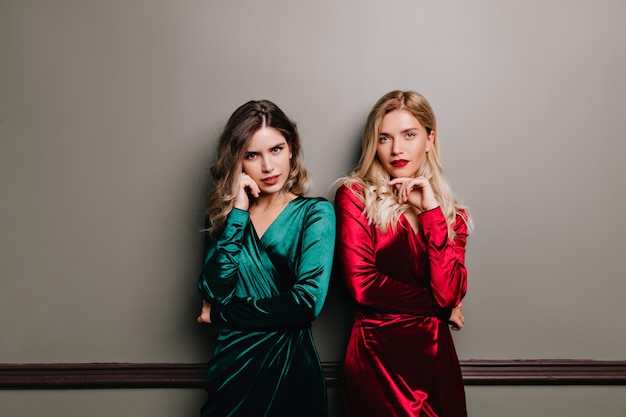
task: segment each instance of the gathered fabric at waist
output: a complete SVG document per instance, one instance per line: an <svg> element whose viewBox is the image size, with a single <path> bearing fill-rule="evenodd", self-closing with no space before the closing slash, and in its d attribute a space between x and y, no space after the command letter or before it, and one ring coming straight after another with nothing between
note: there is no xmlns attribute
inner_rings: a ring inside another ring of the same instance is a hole
<svg viewBox="0 0 626 417"><path fill-rule="evenodd" d="M447 321L450 315L450 310L446 310L442 309L429 307L422 309L415 314L390 312L383 312L378 310L357 308L354 312L355 319L362 321L368 321L372 320L377 322L390 324L400 322L410 322L421 321L425 318L436 318L440 320Z"/></svg>

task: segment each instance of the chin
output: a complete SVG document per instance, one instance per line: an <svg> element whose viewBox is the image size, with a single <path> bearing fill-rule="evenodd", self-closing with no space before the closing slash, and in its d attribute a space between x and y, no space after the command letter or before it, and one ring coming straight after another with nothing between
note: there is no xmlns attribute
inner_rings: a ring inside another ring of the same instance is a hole
<svg viewBox="0 0 626 417"><path fill-rule="evenodd" d="M269 195L271 195L279 193L283 191L284 189L285 184L281 184L276 184L271 186L267 186L262 189L262 193Z"/></svg>
<svg viewBox="0 0 626 417"><path fill-rule="evenodd" d="M389 170L389 174L394 178L405 178L412 177L411 170L408 170L404 168L394 168Z"/></svg>

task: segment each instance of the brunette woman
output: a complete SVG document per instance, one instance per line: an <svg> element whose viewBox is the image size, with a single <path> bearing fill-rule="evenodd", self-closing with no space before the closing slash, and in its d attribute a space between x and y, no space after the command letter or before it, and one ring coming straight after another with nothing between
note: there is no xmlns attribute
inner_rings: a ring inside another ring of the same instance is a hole
<svg viewBox="0 0 626 417"><path fill-rule="evenodd" d="M218 145L218 160L211 170L215 185L209 197L208 210L210 239L198 286L204 301L198 321L220 326L217 344L208 372L208 400L202 409L202 417L251 416L303 416L318 417L327 415L325 380L311 333L311 322L318 316L325 300L333 261L335 230L335 220L333 206L325 199L304 197L309 177L300 160L301 146L296 125L271 101L249 101L237 109L229 119Z"/></svg>

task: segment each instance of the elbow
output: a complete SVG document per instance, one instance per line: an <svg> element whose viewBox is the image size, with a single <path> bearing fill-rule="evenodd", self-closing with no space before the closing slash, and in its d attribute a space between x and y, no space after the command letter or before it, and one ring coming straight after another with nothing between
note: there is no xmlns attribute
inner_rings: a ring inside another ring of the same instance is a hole
<svg viewBox="0 0 626 417"><path fill-rule="evenodd" d="M439 307L443 309L450 310L457 306L461 301L463 297L441 297L435 296L435 301Z"/></svg>
<svg viewBox="0 0 626 417"><path fill-rule="evenodd" d="M449 288L447 291L433 291L433 297L436 303L440 308L445 309L451 309L457 306L462 300L466 293L467 285L465 279L461 283L453 288Z"/></svg>
<svg viewBox="0 0 626 417"><path fill-rule="evenodd" d="M320 315L324 302L324 298L318 299L310 294L306 293L304 294L296 295L294 296L296 304L299 308L294 312L297 317L299 317L299 321L307 322L311 322L316 319Z"/></svg>
<svg viewBox="0 0 626 417"><path fill-rule="evenodd" d="M378 305L382 294L381 288L386 279L387 278L377 273L365 273L363 274L352 274L346 276L347 289L352 298L358 305L369 306Z"/></svg>
<svg viewBox="0 0 626 417"><path fill-rule="evenodd" d="M351 289L350 293L355 302L359 305L366 306L371 306L377 303L375 298L380 298L380 294L376 297L366 288L361 288L359 289Z"/></svg>
<svg viewBox="0 0 626 417"><path fill-rule="evenodd" d="M351 294L355 302L360 305L368 305L370 301L368 296L366 292L360 291L356 291Z"/></svg>
<svg viewBox="0 0 626 417"><path fill-rule="evenodd" d="M293 326L299 328L310 325L319 315L322 309L315 309L317 308L301 305L297 309L287 312L288 316L287 321L289 323L288 326Z"/></svg>
<svg viewBox="0 0 626 417"><path fill-rule="evenodd" d="M431 277L431 281L433 297L437 305L444 309L451 309L455 307L461 302L467 291L467 271L461 264L457 263L448 273L435 274L437 275Z"/></svg>
<svg viewBox="0 0 626 417"><path fill-rule="evenodd" d="M308 310L309 311L305 312L305 320L311 322L318 318L321 312L321 308L317 309L317 308L308 309Z"/></svg>
<svg viewBox="0 0 626 417"><path fill-rule="evenodd" d="M297 313L300 317L302 322L310 322L314 320L318 317L321 312L321 306L314 304L304 303L306 304L301 304L299 313Z"/></svg>

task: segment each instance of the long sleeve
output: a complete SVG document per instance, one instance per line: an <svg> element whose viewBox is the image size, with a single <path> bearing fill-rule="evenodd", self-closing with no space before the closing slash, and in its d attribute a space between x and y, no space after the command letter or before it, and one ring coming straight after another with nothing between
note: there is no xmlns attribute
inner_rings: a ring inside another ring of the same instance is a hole
<svg viewBox="0 0 626 417"><path fill-rule="evenodd" d="M199 289L203 298L213 305L228 302L231 298L239 278L238 269L238 257L241 252L245 226L249 223L249 212L237 209L233 209L229 214L226 220L224 230L216 240L209 240L204 263L198 283Z"/></svg>
<svg viewBox="0 0 626 417"><path fill-rule="evenodd" d="M363 212L363 205L350 189L343 186L337 190L335 204L337 216L337 254L343 268L347 289L358 304L374 309L388 312L405 313L418 315L431 314L434 307L429 289L424 288L394 279L380 272L376 264L376 257L373 230Z"/></svg>
<svg viewBox="0 0 626 417"><path fill-rule="evenodd" d="M326 201L319 201L310 206L306 216L298 251L298 258L296 262L296 281L289 291L268 298L242 297L234 297L227 303L212 306L211 318L214 323L237 329L253 329L298 328L307 325L319 315L326 298L332 267L335 238L335 215L331 204Z"/></svg>
<svg viewBox="0 0 626 417"><path fill-rule="evenodd" d="M428 258L430 263L431 285L435 300L441 308L450 309L459 304L467 292L467 271L464 263L466 242L468 234L467 226L461 215L457 215L453 229L456 234L452 242L448 237L448 225L441 209L437 208L420 214L419 218L427 244Z"/></svg>

